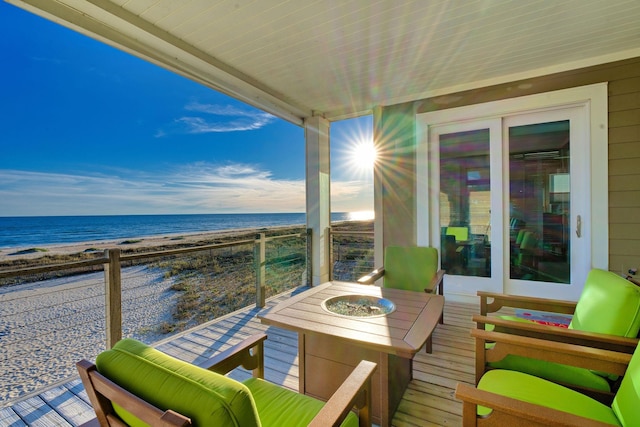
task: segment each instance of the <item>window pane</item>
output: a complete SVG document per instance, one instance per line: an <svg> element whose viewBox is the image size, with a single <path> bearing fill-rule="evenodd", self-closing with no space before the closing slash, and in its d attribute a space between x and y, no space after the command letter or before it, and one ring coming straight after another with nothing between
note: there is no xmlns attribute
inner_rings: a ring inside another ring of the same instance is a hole
<svg viewBox="0 0 640 427"><path fill-rule="evenodd" d="M489 277L491 269L490 248L490 175L489 152L489 129L478 130L440 135L439 143L440 155L440 216L442 259L442 267L449 274L469 276Z"/></svg>
<svg viewBox="0 0 640 427"><path fill-rule="evenodd" d="M509 128L510 206L510 277L516 279L563 283L570 283L569 244L568 224L570 216L570 197L569 152L570 146L569 121L561 121L514 127Z"/></svg>

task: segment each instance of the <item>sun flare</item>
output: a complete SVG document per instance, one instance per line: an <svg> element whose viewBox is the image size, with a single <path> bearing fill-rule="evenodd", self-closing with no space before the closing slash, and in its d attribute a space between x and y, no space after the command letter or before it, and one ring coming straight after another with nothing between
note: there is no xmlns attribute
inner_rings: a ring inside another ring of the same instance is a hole
<svg viewBox="0 0 640 427"><path fill-rule="evenodd" d="M350 156L350 162L354 168L363 171L372 170L377 158L377 153L374 145L373 140L361 140L356 142L351 151Z"/></svg>
<svg viewBox="0 0 640 427"><path fill-rule="evenodd" d="M369 211L363 211L349 212L348 215L348 220L351 221L358 221L371 220L375 218L375 211L371 211L367 210Z"/></svg>

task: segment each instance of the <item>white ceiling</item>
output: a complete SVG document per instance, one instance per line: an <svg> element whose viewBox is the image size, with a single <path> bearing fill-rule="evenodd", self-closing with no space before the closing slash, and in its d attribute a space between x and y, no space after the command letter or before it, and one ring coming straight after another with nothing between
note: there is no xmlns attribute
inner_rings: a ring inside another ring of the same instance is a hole
<svg viewBox="0 0 640 427"><path fill-rule="evenodd" d="M317 0L6 0L15 4L161 65L297 124L313 114L321 114L332 120L367 113L376 105L386 105L640 56L640 1L634 0Z"/></svg>

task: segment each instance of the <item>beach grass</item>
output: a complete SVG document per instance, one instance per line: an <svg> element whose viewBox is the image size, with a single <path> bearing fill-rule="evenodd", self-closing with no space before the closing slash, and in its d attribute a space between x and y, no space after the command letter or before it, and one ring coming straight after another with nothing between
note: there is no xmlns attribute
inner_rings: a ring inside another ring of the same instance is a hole
<svg viewBox="0 0 640 427"><path fill-rule="evenodd" d="M44 248L39 248L35 247L37 248L31 248L17 251L10 254L11 255L20 255L36 253L41 252L48 252L48 250Z"/></svg>
<svg viewBox="0 0 640 427"><path fill-rule="evenodd" d="M135 262L127 261L123 266L142 263L163 270L165 278L174 278L173 290L179 292L172 319L159 326L160 330L166 333L184 330L256 303L256 283L253 244L229 247L209 249L188 254ZM266 259L266 298L306 283L306 238L292 237L268 241ZM263 232L270 237L288 235L304 235L305 227L299 226L220 233L213 233L195 241L175 238L159 239L155 245L141 245L146 239L129 239L119 243L130 246L121 250L123 255L176 249L255 239L258 232ZM338 255L345 262L340 270L340 280L354 280L369 269L372 256L372 236L335 235L334 240L341 249ZM35 258L24 258L6 259L0 262L0 270L7 269L14 270L45 265L61 264L104 256L104 249L94 246L85 250L70 254L47 253ZM86 274L86 269L80 272L44 273L29 277L0 279L0 285L23 283L57 277L63 274ZM373 221L337 223L334 227L335 231L373 231ZM103 270L99 264L93 271Z"/></svg>
<svg viewBox="0 0 640 427"><path fill-rule="evenodd" d="M121 242L120 241L120 245L129 245L139 243L143 240L141 239L128 239L130 240L125 240Z"/></svg>

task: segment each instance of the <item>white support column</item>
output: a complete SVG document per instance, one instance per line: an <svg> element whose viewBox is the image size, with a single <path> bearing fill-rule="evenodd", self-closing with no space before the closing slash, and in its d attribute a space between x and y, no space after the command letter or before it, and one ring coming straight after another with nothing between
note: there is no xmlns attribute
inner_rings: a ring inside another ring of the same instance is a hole
<svg viewBox="0 0 640 427"><path fill-rule="evenodd" d="M321 117L315 116L305 120L306 160L306 206L307 228L311 229L312 237L311 262L312 272L312 286L318 285L329 280L329 237L327 233L330 226L330 215L331 211L330 202L330 139L329 135L330 127L329 121Z"/></svg>
<svg viewBox="0 0 640 427"><path fill-rule="evenodd" d="M383 266L384 239L383 232L384 217L383 200L383 189L382 184L381 167L385 164L382 160L384 147L382 141L383 136L382 115L382 107L378 106L373 109L373 140L379 159L374 165L373 176L374 174L374 211L375 215L374 224L374 266Z"/></svg>

